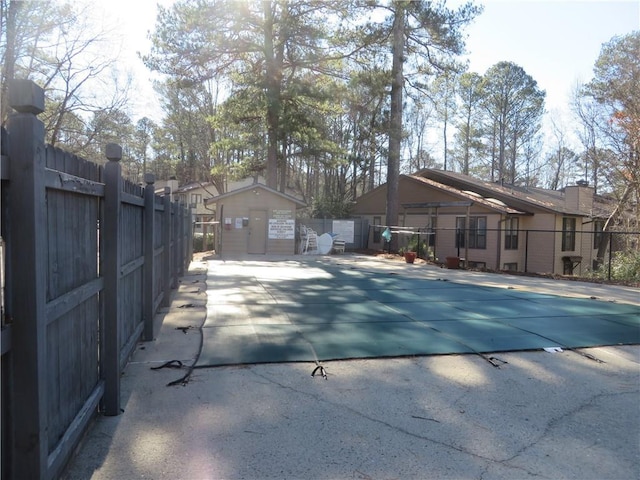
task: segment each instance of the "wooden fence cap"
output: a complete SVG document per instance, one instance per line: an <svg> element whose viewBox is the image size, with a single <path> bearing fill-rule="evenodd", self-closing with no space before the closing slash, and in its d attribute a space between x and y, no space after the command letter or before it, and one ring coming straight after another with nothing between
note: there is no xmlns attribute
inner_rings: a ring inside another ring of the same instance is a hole
<svg viewBox="0 0 640 480"><path fill-rule="evenodd" d="M122 159L122 148L120 145L113 143L108 143L105 148L105 157L111 161L118 161Z"/></svg>
<svg viewBox="0 0 640 480"><path fill-rule="evenodd" d="M11 79L8 85L8 96L9 104L12 108L21 113L29 113L37 115L43 112L45 104L44 95L44 90L31 80L23 79Z"/></svg>

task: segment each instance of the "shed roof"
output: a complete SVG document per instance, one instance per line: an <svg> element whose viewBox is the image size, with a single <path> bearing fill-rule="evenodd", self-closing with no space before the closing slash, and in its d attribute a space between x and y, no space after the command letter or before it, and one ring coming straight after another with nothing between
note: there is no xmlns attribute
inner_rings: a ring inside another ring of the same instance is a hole
<svg viewBox="0 0 640 480"><path fill-rule="evenodd" d="M257 189L265 191L288 200L294 203L299 207L306 207L306 203L299 199L290 195L283 193L259 183L256 183L210 198L204 200L205 205L217 203L220 200L244 193L256 190Z"/></svg>

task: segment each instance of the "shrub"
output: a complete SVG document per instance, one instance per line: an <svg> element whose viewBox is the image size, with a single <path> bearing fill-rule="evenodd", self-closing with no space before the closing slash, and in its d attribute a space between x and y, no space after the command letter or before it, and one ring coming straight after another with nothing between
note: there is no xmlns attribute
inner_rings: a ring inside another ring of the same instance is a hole
<svg viewBox="0 0 640 480"><path fill-rule="evenodd" d="M213 233L208 233L206 236L206 244L204 244L204 235L201 233L194 233L193 242L193 252L201 252L205 251L212 250L214 246L214 237Z"/></svg>
<svg viewBox="0 0 640 480"><path fill-rule="evenodd" d="M615 252L612 260L611 269L611 279L629 281L640 281L640 251L626 251L624 252Z"/></svg>
<svg viewBox="0 0 640 480"><path fill-rule="evenodd" d="M640 282L640 251L620 251L614 253L611 262L611 280L630 282ZM592 273L593 278L608 279L609 273L609 264L605 261L599 268Z"/></svg>
<svg viewBox="0 0 640 480"><path fill-rule="evenodd" d="M419 237L417 234L413 234L410 238L408 243L407 250L409 251L418 252ZM429 256L428 254L429 248L427 245L427 241L424 237L420 237L420 246L419 251L421 256L425 258Z"/></svg>

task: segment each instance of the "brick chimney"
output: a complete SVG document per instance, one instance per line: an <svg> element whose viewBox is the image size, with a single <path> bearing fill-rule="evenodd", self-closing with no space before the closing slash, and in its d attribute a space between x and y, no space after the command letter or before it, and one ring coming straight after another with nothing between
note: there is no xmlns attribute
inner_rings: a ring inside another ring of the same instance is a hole
<svg viewBox="0 0 640 480"><path fill-rule="evenodd" d="M575 210L587 214L591 214L593 206L594 188L590 187L587 181L581 180L575 185L565 187L565 205L568 210Z"/></svg>

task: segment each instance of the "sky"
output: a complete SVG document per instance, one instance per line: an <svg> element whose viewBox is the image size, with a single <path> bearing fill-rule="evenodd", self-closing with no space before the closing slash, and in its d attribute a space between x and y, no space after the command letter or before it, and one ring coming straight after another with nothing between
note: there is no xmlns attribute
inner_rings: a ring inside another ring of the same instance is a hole
<svg viewBox="0 0 640 480"><path fill-rule="evenodd" d="M624 35L640 29L640 0L600 0L596 1L556 0L475 0L476 4L484 5L484 12L465 30L470 70L482 74L490 67L500 61L511 61L517 64L538 83L538 87L547 92L546 109L553 115L566 116L572 92L578 82L586 83L592 78L593 68L603 45L617 35ZM146 115L157 120L161 117L161 111L150 81L151 75L137 58L136 52L148 52L150 45L146 33L154 28L157 1L169 6L173 0L115 0L104 4L108 15L113 15L124 38L122 54L124 62L131 65L136 77L136 118ZM464 0L449 0L447 4L451 9L461 4ZM139 114L138 111L151 112Z"/></svg>
<svg viewBox="0 0 640 480"><path fill-rule="evenodd" d="M467 47L470 70L482 74L490 67L500 61L512 61L524 69L538 84L539 88L546 91L547 110L551 112L566 107L577 82L586 83L592 79L594 65L600 53L602 44L610 41L614 36L627 34L640 29L640 0L580 1L554 0L538 1L514 0L478 2L485 6L484 11L467 30Z"/></svg>

